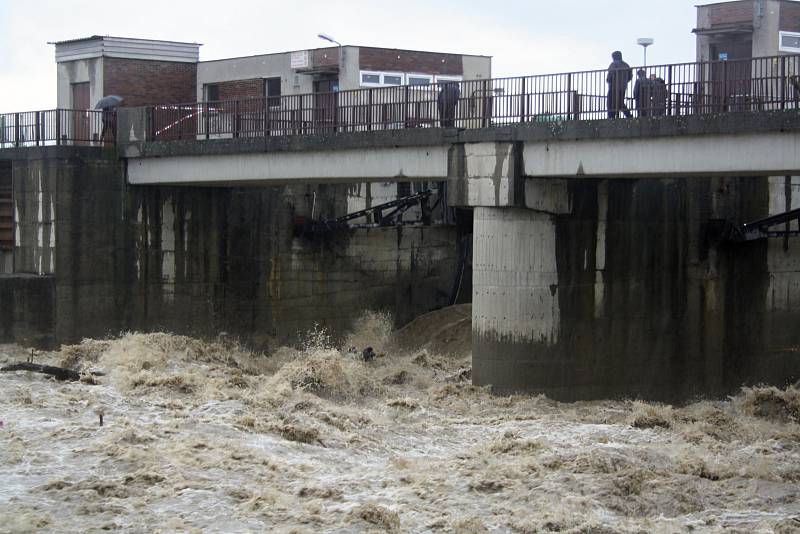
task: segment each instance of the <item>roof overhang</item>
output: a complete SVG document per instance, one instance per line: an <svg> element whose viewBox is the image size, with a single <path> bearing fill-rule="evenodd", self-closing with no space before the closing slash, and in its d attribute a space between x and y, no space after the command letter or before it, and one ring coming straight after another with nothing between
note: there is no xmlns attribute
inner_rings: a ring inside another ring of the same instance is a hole
<svg viewBox="0 0 800 534"><path fill-rule="evenodd" d="M742 35L753 34L754 29L752 24L736 24L734 25L720 25L710 28L696 28L691 31L697 35L706 36L713 36Z"/></svg>
<svg viewBox="0 0 800 534"><path fill-rule="evenodd" d="M296 69L297 74L312 75L329 75L338 74L340 70L338 65L322 65L320 66L316 66Z"/></svg>

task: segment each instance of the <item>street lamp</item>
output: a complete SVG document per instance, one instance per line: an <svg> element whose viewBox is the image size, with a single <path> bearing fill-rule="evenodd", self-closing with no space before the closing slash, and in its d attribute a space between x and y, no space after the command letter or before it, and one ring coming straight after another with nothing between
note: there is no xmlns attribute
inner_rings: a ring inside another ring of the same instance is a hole
<svg viewBox="0 0 800 534"><path fill-rule="evenodd" d="M342 44L337 41L331 36L324 33L320 33L316 36L321 39L332 43L338 45L338 67L339 71L338 76L339 80L338 83L341 87L341 79L343 67L343 51Z"/></svg>
<svg viewBox="0 0 800 534"><path fill-rule="evenodd" d="M644 64L643 66L647 67L647 49L650 45L654 44L654 38L637 38L637 44L643 47L644 51Z"/></svg>
<svg viewBox="0 0 800 534"><path fill-rule="evenodd" d="M318 38L335 44L341 47L342 45L332 37L328 35L323 33L318 33Z"/></svg>

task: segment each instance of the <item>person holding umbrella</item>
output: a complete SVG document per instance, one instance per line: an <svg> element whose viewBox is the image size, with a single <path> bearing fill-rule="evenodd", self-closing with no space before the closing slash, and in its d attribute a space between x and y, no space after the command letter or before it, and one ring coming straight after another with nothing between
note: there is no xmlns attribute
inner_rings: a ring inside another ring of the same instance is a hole
<svg viewBox="0 0 800 534"><path fill-rule="evenodd" d="M123 100L122 97L115 95L104 96L98 102L94 108L102 110L102 129L100 137L101 143L104 143L106 138L106 133L109 132L112 140L112 143L115 136L115 127L116 109Z"/></svg>

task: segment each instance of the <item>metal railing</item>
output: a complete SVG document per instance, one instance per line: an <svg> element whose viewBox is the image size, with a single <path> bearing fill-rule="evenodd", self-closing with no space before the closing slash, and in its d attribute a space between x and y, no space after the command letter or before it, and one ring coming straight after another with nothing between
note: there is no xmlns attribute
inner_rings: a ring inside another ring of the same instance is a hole
<svg viewBox="0 0 800 534"><path fill-rule="evenodd" d="M90 146L113 145L116 119L115 111L60 109L52 110L23 112L0 114L0 148L29 146L70 145L83 145Z"/></svg>
<svg viewBox="0 0 800 534"><path fill-rule="evenodd" d="M638 79L636 67L616 80L625 93L621 98L613 96L607 70L453 82L458 91L433 85L368 88L335 92L157 106L151 109L151 138L159 140L330 134L334 133L436 127L443 124L459 128L478 128L529 122L603 119L626 115L626 109L634 116L669 116L795 108L800 107L800 55L651 66L642 68L644 78Z"/></svg>

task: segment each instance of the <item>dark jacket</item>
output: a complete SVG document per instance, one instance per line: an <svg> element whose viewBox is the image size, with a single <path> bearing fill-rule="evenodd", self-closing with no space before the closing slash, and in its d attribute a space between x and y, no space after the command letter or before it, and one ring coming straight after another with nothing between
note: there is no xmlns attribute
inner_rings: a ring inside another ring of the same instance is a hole
<svg viewBox="0 0 800 534"><path fill-rule="evenodd" d="M608 69L607 81L610 90L612 89L623 93L626 89L633 76L631 67L624 60L614 60L610 65Z"/></svg>
<svg viewBox="0 0 800 534"><path fill-rule="evenodd" d="M439 109L455 108L460 97L460 90L458 84L453 82L449 82L443 85L438 95L437 101Z"/></svg>

